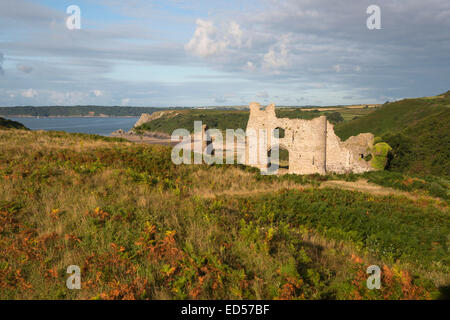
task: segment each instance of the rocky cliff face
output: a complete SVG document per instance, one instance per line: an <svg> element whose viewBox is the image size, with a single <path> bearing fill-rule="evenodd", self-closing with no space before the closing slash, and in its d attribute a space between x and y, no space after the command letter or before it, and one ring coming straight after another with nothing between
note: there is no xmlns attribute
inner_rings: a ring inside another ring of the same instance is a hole
<svg viewBox="0 0 450 320"><path fill-rule="evenodd" d="M147 113L143 113L135 124L134 127L138 127L145 123L149 122L149 121L153 120L151 115Z"/></svg>
<svg viewBox="0 0 450 320"><path fill-rule="evenodd" d="M179 112L166 110L167 111L158 111L151 114L145 113L143 113L136 123L135 122L134 128L141 126L141 125L151 121L159 118L165 115L170 115L168 116L173 117L180 113Z"/></svg>

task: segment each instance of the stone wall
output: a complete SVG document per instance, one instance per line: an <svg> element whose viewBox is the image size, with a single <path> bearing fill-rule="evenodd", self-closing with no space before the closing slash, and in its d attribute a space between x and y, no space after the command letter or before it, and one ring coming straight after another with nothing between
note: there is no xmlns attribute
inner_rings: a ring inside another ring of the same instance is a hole
<svg viewBox="0 0 450 320"><path fill-rule="evenodd" d="M246 163L264 170L267 166L267 155L274 142L274 130L278 128L284 129L284 137L278 139L277 144L289 152L289 173L304 174L311 174L315 173L324 174L328 172L343 173L352 172L359 173L374 170L369 161L363 159L369 154L373 146L374 135L368 133L360 134L343 141L335 135L333 125L323 116L310 120L282 118L277 118L275 112L275 106L272 104L263 109L259 103L251 103L249 120L247 126L247 134L252 128L257 134L257 139L248 139L246 145ZM259 137L260 129L265 129L267 146L264 146ZM256 155L258 161L255 165L249 161L249 155Z"/></svg>

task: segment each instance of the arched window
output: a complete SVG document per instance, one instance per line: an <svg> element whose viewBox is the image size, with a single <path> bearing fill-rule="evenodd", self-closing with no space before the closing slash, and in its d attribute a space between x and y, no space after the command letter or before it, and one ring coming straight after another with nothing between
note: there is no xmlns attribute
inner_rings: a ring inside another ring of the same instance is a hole
<svg viewBox="0 0 450 320"><path fill-rule="evenodd" d="M280 139L285 137L285 130L282 128L278 127L273 130L273 136L276 138L280 138Z"/></svg>

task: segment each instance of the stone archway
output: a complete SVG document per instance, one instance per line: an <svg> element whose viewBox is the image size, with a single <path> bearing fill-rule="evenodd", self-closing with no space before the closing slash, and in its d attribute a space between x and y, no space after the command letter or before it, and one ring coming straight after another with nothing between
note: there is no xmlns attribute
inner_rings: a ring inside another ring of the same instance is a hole
<svg viewBox="0 0 450 320"><path fill-rule="evenodd" d="M290 154L289 150L285 145L281 144L277 144L270 147L267 152L267 168L274 170L280 170L280 173L288 173L290 164ZM276 159L278 153L278 159Z"/></svg>
<svg viewBox="0 0 450 320"><path fill-rule="evenodd" d="M285 129L281 127L276 127L272 132L273 137L276 138L280 139L285 138Z"/></svg>

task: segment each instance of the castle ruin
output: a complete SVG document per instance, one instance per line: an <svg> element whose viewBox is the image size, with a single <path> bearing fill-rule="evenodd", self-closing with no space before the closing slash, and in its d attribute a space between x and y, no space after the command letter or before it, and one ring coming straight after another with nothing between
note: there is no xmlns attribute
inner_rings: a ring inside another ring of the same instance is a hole
<svg viewBox="0 0 450 320"><path fill-rule="evenodd" d="M283 118L277 118L274 103L263 109L259 103L251 103L249 120L247 126L247 132L254 130L258 134L263 131L267 136L267 144L260 145L261 139L247 140L246 147L246 158L247 164L264 170L269 166L271 150L275 147L286 150L289 154L288 173L299 174L325 174L329 172L340 173L359 173L375 170L367 157L373 148L374 136L370 133L364 133L351 137L345 141L341 141L336 135L332 124L323 116L318 117L311 120ZM277 145L273 145L275 129L284 134L279 134ZM249 161L249 154L259 157L255 164ZM268 158L260 160L260 156Z"/></svg>

